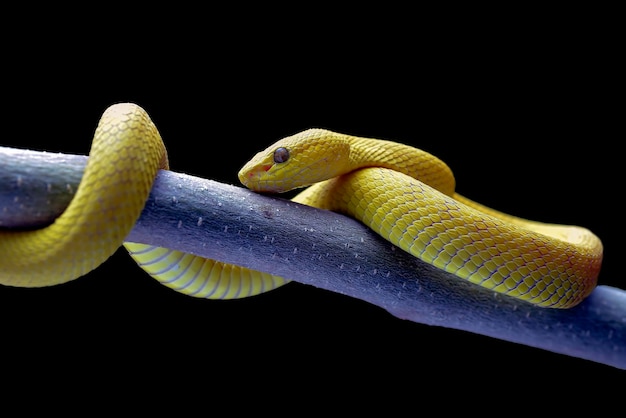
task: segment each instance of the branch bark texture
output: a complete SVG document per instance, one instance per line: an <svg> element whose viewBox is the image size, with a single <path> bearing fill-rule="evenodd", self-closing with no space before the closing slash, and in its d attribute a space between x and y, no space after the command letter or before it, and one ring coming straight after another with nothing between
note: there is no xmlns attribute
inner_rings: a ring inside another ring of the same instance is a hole
<svg viewBox="0 0 626 418"><path fill-rule="evenodd" d="M127 240L171 248L264 271L369 302L383 308L396 317L420 323L463 330L626 369L626 290L599 285L585 301L573 309L557 310L536 307L470 284L425 263L395 247L360 223L342 215L298 204L282 198L257 194L240 187L169 171L160 171L144 211ZM88 157L82 156L46 153L0 147L0 227L41 227L53 221L67 206L80 180Z"/></svg>

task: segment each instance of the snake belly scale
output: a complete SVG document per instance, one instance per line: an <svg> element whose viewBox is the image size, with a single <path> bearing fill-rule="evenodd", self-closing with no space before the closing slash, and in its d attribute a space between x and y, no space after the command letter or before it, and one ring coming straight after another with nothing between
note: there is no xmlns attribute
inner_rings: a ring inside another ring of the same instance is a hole
<svg viewBox="0 0 626 418"><path fill-rule="evenodd" d="M456 193L454 176L446 164L427 152L395 142L347 135L322 129L309 129L279 141L257 154L239 172L240 181L253 191L278 192L304 188L293 200L300 203L338 212L354 217L397 246L417 257L465 280L542 307L569 308L583 300L595 288L602 260L602 244L599 238L586 228L537 222L508 215L476 203ZM288 279L164 248L124 241L143 209L158 169L168 169L166 150L156 128L143 108L131 103L121 103L108 107L97 126L84 176L74 198L64 213L49 227L31 231L0 231L0 283L15 286L42 286L58 284L80 277L104 262L120 245L124 245L138 264L152 276L168 287L192 296L216 299L240 298L259 294L289 283Z"/></svg>

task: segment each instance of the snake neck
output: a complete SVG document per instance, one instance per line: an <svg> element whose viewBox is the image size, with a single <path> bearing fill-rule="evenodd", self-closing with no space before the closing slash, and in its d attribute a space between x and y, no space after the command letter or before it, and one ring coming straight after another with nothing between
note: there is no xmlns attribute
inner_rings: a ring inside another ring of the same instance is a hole
<svg viewBox="0 0 626 418"><path fill-rule="evenodd" d="M442 161L428 152L406 145L391 141L351 136L345 136L350 145L350 151L349 162L351 170L355 170L367 167L382 167L401 172L422 182L445 194L453 196L455 188L455 180L451 169Z"/></svg>

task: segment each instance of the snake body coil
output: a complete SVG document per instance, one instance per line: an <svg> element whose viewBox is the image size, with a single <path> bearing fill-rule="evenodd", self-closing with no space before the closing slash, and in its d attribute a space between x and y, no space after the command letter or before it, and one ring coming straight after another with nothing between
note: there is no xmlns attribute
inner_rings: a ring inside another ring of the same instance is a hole
<svg viewBox="0 0 626 418"><path fill-rule="evenodd" d="M424 151L393 142L346 135L320 129L311 129L283 139L256 155L238 174L242 183L254 191L277 192L309 186L293 199L297 202L343 213L355 217L395 245L429 263L481 286L545 307L568 308L582 301L595 287L602 260L602 243L586 228L533 222L492 210L455 193L455 179L445 163ZM157 129L143 109L136 105L126 103L112 106L105 111L96 130L88 164L76 195L64 213L49 227L32 231L0 231L0 283L16 286L41 286L62 283L83 275L104 261L123 243L142 268L162 283L185 294L208 298L235 298L255 295L289 283L288 279L246 269L168 249L123 241L140 215L158 169L167 169L167 155Z"/></svg>

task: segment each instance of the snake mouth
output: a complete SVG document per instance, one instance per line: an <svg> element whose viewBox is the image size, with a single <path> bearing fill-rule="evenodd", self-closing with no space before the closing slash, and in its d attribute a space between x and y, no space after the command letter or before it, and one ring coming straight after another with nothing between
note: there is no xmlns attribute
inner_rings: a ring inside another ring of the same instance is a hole
<svg viewBox="0 0 626 418"><path fill-rule="evenodd" d="M268 179L267 172L271 169L272 165L268 164L266 165L260 165L250 169L242 169L238 175L240 182L247 188L255 192L270 193L282 192L282 188L274 181Z"/></svg>
<svg viewBox="0 0 626 418"><path fill-rule="evenodd" d="M246 187L252 190L255 190L255 185L259 184L261 180L260 179L261 173L258 168L247 170L242 169L238 174L238 177L241 183ZM267 171L264 168L263 171Z"/></svg>

